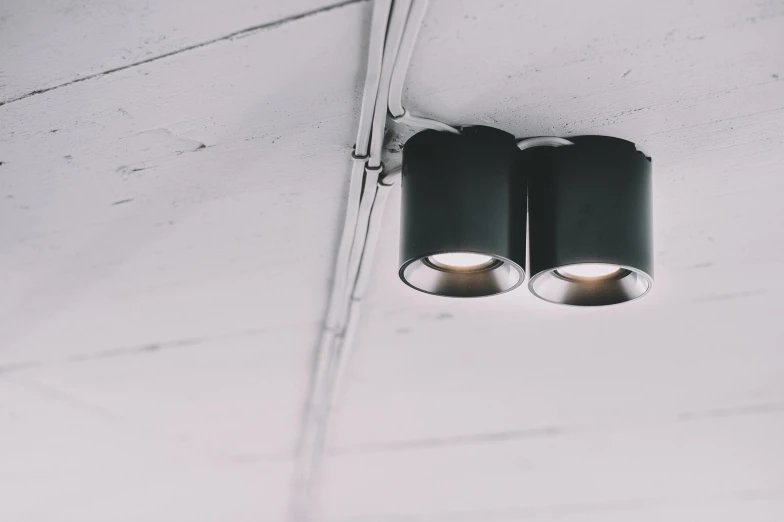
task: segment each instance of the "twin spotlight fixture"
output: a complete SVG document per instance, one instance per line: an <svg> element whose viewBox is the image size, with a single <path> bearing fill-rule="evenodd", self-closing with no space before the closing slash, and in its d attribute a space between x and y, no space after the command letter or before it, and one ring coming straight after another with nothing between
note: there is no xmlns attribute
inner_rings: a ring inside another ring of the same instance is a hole
<svg viewBox="0 0 784 522"><path fill-rule="evenodd" d="M483 126L465 127L460 134L426 130L410 138L403 149L400 277L406 284L422 292L449 297L473 297L488 296L513 290L525 281L526 259L530 268L529 290L544 301L575 306L596 306L616 304L637 299L650 291L653 281L651 161L630 142L616 138L600 136L569 137L571 144L558 147L539 146L520 150L517 138L503 131Z"/></svg>

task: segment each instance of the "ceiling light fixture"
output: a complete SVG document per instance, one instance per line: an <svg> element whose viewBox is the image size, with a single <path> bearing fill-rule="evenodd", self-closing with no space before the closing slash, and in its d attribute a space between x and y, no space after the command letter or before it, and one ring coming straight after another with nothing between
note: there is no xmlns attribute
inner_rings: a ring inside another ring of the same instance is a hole
<svg viewBox="0 0 784 522"><path fill-rule="evenodd" d="M418 133L405 144L403 155L402 184L401 255L400 277L408 285L423 292L450 297L481 297L506 292L520 285L524 279L526 235L525 204L525 182L516 173L516 161L519 153L514 136L502 131L486 127L464 128L460 134L428 130ZM522 207L511 195L512 186L522 193Z"/></svg>
<svg viewBox="0 0 784 522"><path fill-rule="evenodd" d="M595 306L621 303L642 297L651 289L653 278L651 159L638 151L633 143L621 139L601 136L569 137L573 146L553 148L548 147L532 148L521 152L521 167L528 175L529 234L530 292L544 300L566 305Z"/></svg>
<svg viewBox="0 0 784 522"><path fill-rule="evenodd" d="M528 287L535 296L552 303L582 306L598 306L622 303L644 296L652 286L651 160L628 141L612 137L586 136L572 138L538 137L517 141L508 133L487 127L468 127L458 134L428 130L414 136L404 146L402 180L401 277L407 285L424 292L451 297L472 297L492 295L514 289L523 281L526 262L526 223L530 236L527 257L532 275Z"/></svg>

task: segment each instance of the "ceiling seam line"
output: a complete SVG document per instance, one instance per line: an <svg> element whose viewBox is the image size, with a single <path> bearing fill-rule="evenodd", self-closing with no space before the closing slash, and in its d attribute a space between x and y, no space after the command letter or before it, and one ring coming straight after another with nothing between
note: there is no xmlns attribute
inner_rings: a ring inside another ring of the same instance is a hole
<svg viewBox="0 0 784 522"><path fill-rule="evenodd" d="M345 0L340 2L290 16L277 20L235 31L228 34L171 51L136 62L74 79L61 84L34 90L16 97L0 101L0 107L12 103L75 84L109 75L201 48L220 42L229 41L258 32L282 26L320 14L352 5L370 1L368 0Z"/></svg>

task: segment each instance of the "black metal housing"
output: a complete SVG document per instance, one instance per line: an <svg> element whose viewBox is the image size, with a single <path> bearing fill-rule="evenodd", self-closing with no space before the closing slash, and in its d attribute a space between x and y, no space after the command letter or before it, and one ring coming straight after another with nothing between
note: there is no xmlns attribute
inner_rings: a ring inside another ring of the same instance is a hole
<svg viewBox="0 0 784 522"><path fill-rule="evenodd" d="M513 135L493 128L477 126L463 129L460 135L429 130L418 133L407 141L403 149L400 277L408 285L423 292L452 297L473 297L490 295L512 290L524 281L526 237L525 219L526 205L524 180L515 169L519 152ZM488 266L472 270L444 269L428 261L430 255L456 252L467 252L492 256L495 260Z"/></svg>
<svg viewBox="0 0 784 522"><path fill-rule="evenodd" d="M569 137L574 145L532 148L520 152L521 168L528 176L530 250L529 255L531 277L529 288L537 296L549 301L564 304L590 306L614 304L638 298L648 292L653 282L652 204L651 160L636 149L633 143L617 138L598 136ZM594 263L620 266L621 270L611 276L600 278L570 277L558 271L567 265Z"/></svg>

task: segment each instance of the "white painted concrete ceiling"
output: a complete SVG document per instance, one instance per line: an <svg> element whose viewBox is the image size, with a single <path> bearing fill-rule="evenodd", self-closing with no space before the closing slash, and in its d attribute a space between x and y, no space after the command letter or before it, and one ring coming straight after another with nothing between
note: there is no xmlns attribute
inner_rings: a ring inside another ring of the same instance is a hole
<svg viewBox="0 0 784 522"><path fill-rule="evenodd" d="M216 2L105 0L0 1L0 371L0 521L287 521L298 437L340 229L363 78L370 2L227 0ZM355 350L331 423L313 519L327 521L378 521L779 522L784 519L784 332L782 312L784 245L784 2L777 0L695 0L559 2L433 0L415 50L406 88L406 103L415 112L455 124L489 124L520 135L606 134L636 141L655 161L656 284L648 298L623 306L588 310L557 307L537 300L524 289L489 299L454 301L412 292L396 278L399 194L390 200ZM399 161L399 146L411 132L395 128L388 147L388 165Z"/></svg>

